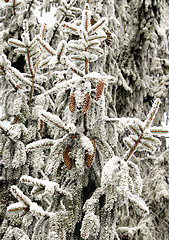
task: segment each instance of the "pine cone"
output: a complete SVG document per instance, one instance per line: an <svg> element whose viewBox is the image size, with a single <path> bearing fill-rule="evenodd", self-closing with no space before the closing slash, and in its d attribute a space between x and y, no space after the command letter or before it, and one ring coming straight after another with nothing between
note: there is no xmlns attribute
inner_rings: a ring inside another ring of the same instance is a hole
<svg viewBox="0 0 169 240"><path fill-rule="evenodd" d="M40 130L39 128L40 133L42 133L44 125L44 121L42 120L40 120Z"/></svg>
<svg viewBox="0 0 169 240"><path fill-rule="evenodd" d="M69 108L71 112L74 112L75 110L75 105L76 103L74 93L72 93L69 98Z"/></svg>
<svg viewBox="0 0 169 240"><path fill-rule="evenodd" d="M97 84L96 91L96 100L97 102L100 98L102 94L104 85L104 81L103 80L99 80Z"/></svg>
<svg viewBox="0 0 169 240"><path fill-rule="evenodd" d="M85 158L85 162L87 167L89 168L91 166L93 159L95 155L95 150L96 148L94 139L89 140L92 142L94 149L94 151L92 155L91 155L87 153L86 152Z"/></svg>
<svg viewBox="0 0 169 240"><path fill-rule="evenodd" d="M86 93L84 99L83 103L83 107L82 111L83 113L87 112L88 109L90 105L90 94L88 93Z"/></svg>
<svg viewBox="0 0 169 240"><path fill-rule="evenodd" d="M112 44L113 40L112 34L108 31L106 33L107 37L106 40L105 40L107 45L110 46Z"/></svg>
<svg viewBox="0 0 169 240"><path fill-rule="evenodd" d="M13 124L17 124L18 122L19 116L14 116Z"/></svg>
<svg viewBox="0 0 169 240"><path fill-rule="evenodd" d="M67 145L64 150L63 152L63 156L64 162L66 166L68 169L69 170L71 170L72 166L72 162L70 156L69 158L70 147L71 146Z"/></svg>

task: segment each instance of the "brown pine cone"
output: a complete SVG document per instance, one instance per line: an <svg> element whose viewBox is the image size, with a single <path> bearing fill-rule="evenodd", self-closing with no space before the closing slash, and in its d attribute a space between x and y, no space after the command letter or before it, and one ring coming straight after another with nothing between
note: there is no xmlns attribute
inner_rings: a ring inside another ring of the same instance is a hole
<svg viewBox="0 0 169 240"><path fill-rule="evenodd" d="M86 93L84 97L83 106L82 112L85 113L86 113L90 105L90 94L88 93Z"/></svg>
<svg viewBox="0 0 169 240"><path fill-rule="evenodd" d="M85 158L85 162L88 168L91 166L93 159L95 155L95 152L96 148L94 139L89 140L92 142L94 149L94 151L92 155L91 155L87 153L86 152Z"/></svg>
<svg viewBox="0 0 169 240"><path fill-rule="evenodd" d="M72 93L69 98L69 108L71 112L74 112L75 111L75 107L76 103L74 93Z"/></svg>
<svg viewBox="0 0 169 240"><path fill-rule="evenodd" d="M96 87L96 100L97 102L100 98L102 94L104 86L104 81L103 80L99 80Z"/></svg>
<svg viewBox="0 0 169 240"><path fill-rule="evenodd" d="M64 162L66 166L68 169L69 170L71 170L72 166L72 162L70 156L69 158L70 147L71 146L67 145L64 150L63 152L63 156Z"/></svg>

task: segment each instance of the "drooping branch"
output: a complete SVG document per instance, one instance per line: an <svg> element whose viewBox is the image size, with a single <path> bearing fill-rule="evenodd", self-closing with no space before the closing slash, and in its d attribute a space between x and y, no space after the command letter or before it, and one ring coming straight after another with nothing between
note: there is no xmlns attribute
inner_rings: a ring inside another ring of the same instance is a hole
<svg viewBox="0 0 169 240"><path fill-rule="evenodd" d="M39 53L39 55L36 62L34 70L34 74L32 76L32 84L30 94L29 104L31 104L33 95L34 86L35 76L39 61L40 55ZM46 27L46 23L45 23L43 28L42 35L42 40L43 40L45 32Z"/></svg>

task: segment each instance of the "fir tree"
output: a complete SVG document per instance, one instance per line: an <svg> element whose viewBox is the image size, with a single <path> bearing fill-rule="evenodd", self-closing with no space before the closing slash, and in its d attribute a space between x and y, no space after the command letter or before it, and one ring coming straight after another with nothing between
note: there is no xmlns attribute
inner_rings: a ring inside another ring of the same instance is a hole
<svg viewBox="0 0 169 240"><path fill-rule="evenodd" d="M80 1L74 0L67 1L9 0L2 5L0 23L2 46L0 60L0 82L2 97L2 116L0 120L1 200L0 211L1 222L0 237L4 240L10 239L35 240L42 239L75 240L86 239L113 240L168 239L169 232L168 214L169 189L168 172L168 151L165 146L165 138L169 133L169 129L161 124L163 115L166 111L168 91L168 29L166 23L166 14L169 9L168 2L159 0L139 1L91 0ZM33 10L39 3L41 11L49 11L52 6L56 8L56 21L53 27L40 26Z"/></svg>

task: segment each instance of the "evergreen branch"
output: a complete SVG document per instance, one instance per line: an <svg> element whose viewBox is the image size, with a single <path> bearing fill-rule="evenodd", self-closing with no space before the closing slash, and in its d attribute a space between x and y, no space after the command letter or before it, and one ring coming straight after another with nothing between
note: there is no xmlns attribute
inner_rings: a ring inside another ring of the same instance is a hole
<svg viewBox="0 0 169 240"><path fill-rule="evenodd" d="M36 186L41 188L45 188L50 186L51 187L57 187L58 189L59 185L55 182L49 181L48 180L44 180L36 178L31 177L29 176L23 175L20 179L20 181L26 184Z"/></svg>
<svg viewBox="0 0 169 240"><path fill-rule="evenodd" d="M1 69L4 75L6 75L6 73L2 65L0 65L0 69Z"/></svg>
<svg viewBox="0 0 169 240"><path fill-rule="evenodd" d="M72 57L71 55L71 59L72 59L80 61L86 61L86 59L85 59L80 56L73 55Z"/></svg>
<svg viewBox="0 0 169 240"><path fill-rule="evenodd" d="M37 52L34 52L30 54L30 58L31 58L38 54L39 52L40 51L35 51ZM36 65L35 64L35 66L36 66Z"/></svg>
<svg viewBox="0 0 169 240"><path fill-rule="evenodd" d="M58 56L60 56L58 58L59 60L61 56L64 48L64 44L63 43L61 50L60 48L60 52L58 52Z"/></svg>
<svg viewBox="0 0 169 240"><path fill-rule="evenodd" d="M19 47L26 48L26 47L21 41L14 39L13 40L12 38L8 40L8 43L14 46Z"/></svg>
<svg viewBox="0 0 169 240"><path fill-rule="evenodd" d="M168 134L169 132L168 130L152 130L150 131L154 134Z"/></svg>
<svg viewBox="0 0 169 240"><path fill-rule="evenodd" d="M136 150L139 144L140 143L141 143L145 146L150 149L151 148L151 150L155 150L154 149L150 147L147 143L145 143L141 142L142 138L144 137L145 131L149 126L153 120L155 116L156 112L157 113L160 103L160 99L156 99L151 109L145 122L145 125L143 131L141 127L142 132L140 136L139 135L137 140L133 140L135 141L134 147L133 145L130 150L127 152L125 157L124 158L125 161L129 160L129 159Z"/></svg>
<svg viewBox="0 0 169 240"><path fill-rule="evenodd" d="M3 127L0 120L0 128L6 136L8 134L8 130L4 128L4 125Z"/></svg>
<svg viewBox="0 0 169 240"><path fill-rule="evenodd" d="M88 41L90 41L102 39L102 41L106 39L106 35L93 35L88 37Z"/></svg>
<svg viewBox="0 0 169 240"><path fill-rule="evenodd" d="M31 104L33 95L34 84L36 71L38 66L40 55L39 55L35 65L34 71L34 75L32 75L32 84L30 93L30 97L29 104ZM46 23L45 23L43 28L42 35L42 41L45 33L46 26Z"/></svg>
<svg viewBox="0 0 169 240"><path fill-rule="evenodd" d="M152 134L159 136L165 136L163 135L169 134L169 129L168 129L164 127L152 127L149 129Z"/></svg>
<svg viewBox="0 0 169 240"><path fill-rule="evenodd" d="M12 86L16 91L20 88L20 84L18 84L12 79L8 78L8 80Z"/></svg>
<svg viewBox="0 0 169 240"><path fill-rule="evenodd" d="M38 204L34 202L31 201L28 197L24 195L22 191L16 186L12 186L11 189L12 194L19 200L19 202L23 203L26 207L27 211L31 212L31 214L39 217L40 216L44 216L49 217L50 215L50 213L46 211L44 211L42 207L38 206ZM17 204L13 205L11 205L15 207L15 205L17 210L18 208L18 204L16 205ZM9 206L9 211L11 208L11 206Z"/></svg>
<svg viewBox="0 0 169 240"><path fill-rule="evenodd" d="M130 127L133 131L134 132L139 136L139 133L136 128L133 127L135 126L129 125L129 129Z"/></svg>
<svg viewBox="0 0 169 240"><path fill-rule="evenodd" d="M46 187L41 187L41 188L34 190L36 189L32 190L31 194L33 195L38 194L46 189L44 188Z"/></svg>
<svg viewBox="0 0 169 240"><path fill-rule="evenodd" d="M12 194L20 201L25 204L27 208L30 208L31 202L29 198L24 195L20 189L16 186L12 186L11 189Z"/></svg>
<svg viewBox="0 0 169 240"><path fill-rule="evenodd" d="M15 79L10 78L12 79L8 78L8 80L12 86L17 92L18 88L19 90L20 84L18 84L13 80ZM3 66L1 65L0 64L0 69L1 69L4 75L6 75L6 72ZM19 77L14 74L16 73L13 72L11 68L8 67L8 70L11 70L11 71L15 76L16 78L17 76L20 81L20 78Z"/></svg>
<svg viewBox="0 0 169 240"><path fill-rule="evenodd" d="M156 138L151 136L149 137L144 137L141 139L155 143L161 143L159 142L161 141Z"/></svg>
<svg viewBox="0 0 169 240"><path fill-rule="evenodd" d="M64 40L62 40L58 45L56 53L56 55L59 62L61 58L65 53L66 51L67 42Z"/></svg>
<svg viewBox="0 0 169 240"><path fill-rule="evenodd" d="M44 118L55 125L60 128L63 128L60 126L56 123L43 114L41 114Z"/></svg>
<svg viewBox="0 0 169 240"><path fill-rule="evenodd" d="M88 31L88 30L91 25L91 14L88 3L86 3L82 17L82 24L86 31Z"/></svg>
<svg viewBox="0 0 169 240"><path fill-rule="evenodd" d="M75 73L80 76L83 77L84 76L83 72L82 72L78 69L75 67L71 67L70 69Z"/></svg>
<svg viewBox="0 0 169 240"><path fill-rule="evenodd" d="M64 20L66 16L65 12L59 21L57 25L57 28L56 26L53 32L53 35L49 43L51 46L52 44L52 42L57 31L59 26L60 26L60 25Z"/></svg>
<svg viewBox="0 0 169 240"><path fill-rule="evenodd" d="M92 51L93 52L95 52L100 55L103 55L103 52L101 48L100 49L95 47L96 48L89 47L88 49Z"/></svg>
<svg viewBox="0 0 169 240"><path fill-rule="evenodd" d="M12 212L24 210L26 212L30 211L29 210L29 208L27 207L22 207L24 208L20 208L16 209L18 208L14 209L9 209L6 211L11 212Z"/></svg>
<svg viewBox="0 0 169 240"><path fill-rule="evenodd" d="M40 62L39 67L39 68L43 68L45 66L49 63L49 58L46 59Z"/></svg>
<svg viewBox="0 0 169 240"><path fill-rule="evenodd" d="M38 37L37 39L36 37L37 40L40 44L50 55L54 56L55 54L55 52L51 46L50 48L50 45Z"/></svg>
<svg viewBox="0 0 169 240"><path fill-rule="evenodd" d="M76 29L71 26L64 24L63 27L65 27L76 32L77 32L77 29Z"/></svg>
<svg viewBox="0 0 169 240"><path fill-rule="evenodd" d="M28 212L29 211L29 207L25 206L26 205L20 202L16 202L18 203L14 203L8 206L7 211L10 212L18 212L23 211Z"/></svg>
<svg viewBox="0 0 169 240"><path fill-rule="evenodd" d="M3 132L12 142L16 140L17 140L18 136L16 132L9 127L5 126L7 125L1 121L0 122L0 128Z"/></svg>
<svg viewBox="0 0 169 240"><path fill-rule="evenodd" d="M68 9L72 9L70 8L75 4L77 0L71 0L69 4L68 5Z"/></svg>
<svg viewBox="0 0 169 240"><path fill-rule="evenodd" d="M154 148L149 145L148 144L143 142L140 140L140 143L146 147L147 148L151 150L152 151L154 151Z"/></svg>
<svg viewBox="0 0 169 240"><path fill-rule="evenodd" d="M59 159L56 159L53 164L51 168L51 174L54 170L54 168L58 160ZM59 150L61 151L57 154L59 158L60 153L61 155L62 150Z"/></svg>
<svg viewBox="0 0 169 240"><path fill-rule="evenodd" d="M33 39L28 47L29 49L30 54L36 47L38 43L37 42L35 39Z"/></svg>
<svg viewBox="0 0 169 240"><path fill-rule="evenodd" d="M50 123L48 124L52 123L52 127L54 125L62 129L65 129L65 125L61 119L56 115L55 114L51 114L51 113L44 110L40 111L40 116L41 120L43 120L48 123Z"/></svg>
<svg viewBox="0 0 169 240"><path fill-rule="evenodd" d="M27 46L26 50L28 62L29 69L33 79L34 76L33 70L31 66L31 61L30 56L29 49Z"/></svg>
<svg viewBox="0 0 169 240"><path fill-rule="evenodd" d="M88 74L89 64L88 60L85 56L85 74Z"/></svg>
<svg viewBox="0 0 169 240"><path fill-rule="evenodd" d="M106 19L104 18L101 19L91 27L90 31L88 32L89 36L92 32L93 33L99 28L106 23Z"/></svg>
<svg viewBox="0 0 169 240"><path fill-rule="evenodd" d="M88 47L87 48L94 46L99 46L100 42L97 40L90 40L92 41L88 43Z"/></svg>
<svg viewBox="0 0 169 240"><path fill-rule="evenodd" d="M149 126L153 120L158 110L159 106L161 102L160 99L156 99L152 107L145 123L145 128L148 128Z"/></svg>
<svg viewBox="0 0 169 240"><path fill-rule="evenodd" d="M48 148L54 145L54 140L50 139L41 139L43 140L36 141L27 145L26 148L27 151L36 150L38 148Z"/></svg>
<svg viewBox="0 0 169 240"><path fill-rule="evenodd" d="M138 144L139 144L141 139L142 139L144 132L143 132L135 142L134 146L132 146L132 147L129 151L129 153L128 151L124 159L125 161L129 160L129 159L135 151L138 146Z"/></svg>
<svg viewBox="0 0 169 240"><path fill-rule="evenodd" d="M46 29L46 25L48 24L44 23L42 34L42 40L44 37L45 31Z"/></svg>
<svg viewBox="0 0 169 240"><path fill-rule="evenodd" d="M7 67L7 70L13 74L13 76L21 82L22 82L22 77L20 72L16 69L12 67Z"/></svg>

